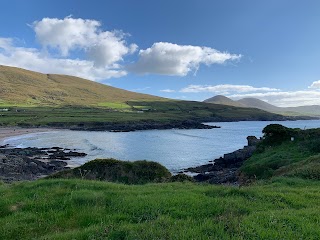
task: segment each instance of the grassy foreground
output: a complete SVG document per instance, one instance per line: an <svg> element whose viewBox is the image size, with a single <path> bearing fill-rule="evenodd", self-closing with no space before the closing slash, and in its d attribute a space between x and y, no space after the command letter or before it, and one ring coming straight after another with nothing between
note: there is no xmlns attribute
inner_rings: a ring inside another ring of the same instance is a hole
<svg viewBox="0 0 320 240"><path fill-rule="evenodd" d="M192 183L172 183L137 185L129 185L83 180L44 180L33 182L0 186L0 239L173 239L317 239L320 235L320 208L319 204L320 194L320 183L316 181L291 178L277 178L267 183L260 183L250 186L241 188L209 185L200 185Z"/></svg>

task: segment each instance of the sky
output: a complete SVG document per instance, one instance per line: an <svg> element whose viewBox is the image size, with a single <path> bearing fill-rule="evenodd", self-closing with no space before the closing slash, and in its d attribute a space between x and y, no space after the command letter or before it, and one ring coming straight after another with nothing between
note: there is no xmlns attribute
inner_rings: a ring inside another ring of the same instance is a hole
<svg viewBox="0 0 320 240"><path fill-rule="evenodd" d="M270 0L266 1L258 0L203 0L199 1L193 0L137 0L91 1L75 0L27 0L2 0L0 12L0 64L19 67L44 73L54 73L74 75L116 87L138 92L176 99L201 101L216 95L224 95L236 100L245 97L255 97L278 106L295 106L320 104L320 0Z"/></svg>

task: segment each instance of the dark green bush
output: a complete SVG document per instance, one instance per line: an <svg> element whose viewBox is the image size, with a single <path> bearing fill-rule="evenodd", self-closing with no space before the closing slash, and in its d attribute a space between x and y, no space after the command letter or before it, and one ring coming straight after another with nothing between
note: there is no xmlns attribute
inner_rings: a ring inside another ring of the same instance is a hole
<svg viewBox="0 0 320 240"><path fill-rule="evenodd" d="M194 179L192 177L185 174L178 174L176 175L175 175L170 178L170 182L184 182L188 181L190 182L194 182Z"/></svg>
<svg viewBox="0 0 320 240"><path fill-rule="evenodd" d="M74 169L63 171L50 176L48 178L75 178L106 181L123 183L128 184L143 184L153 182L161 182L165 181L171 177L171 174L165 167L158 163L149 161L134 161L136 162L121 161L114 159L98 159L88 162L81 166Z"/></svg>
<svg viewBox="0 0 320 240"><path fill-rule="evenodd" d="M285 141L290 141L291 137L297 137L298 133L300 130L288 128L279 124L270 124L265 127L262 132L264 135L264 141L263 143L267 145L276 145L280 144Z"/></svg>

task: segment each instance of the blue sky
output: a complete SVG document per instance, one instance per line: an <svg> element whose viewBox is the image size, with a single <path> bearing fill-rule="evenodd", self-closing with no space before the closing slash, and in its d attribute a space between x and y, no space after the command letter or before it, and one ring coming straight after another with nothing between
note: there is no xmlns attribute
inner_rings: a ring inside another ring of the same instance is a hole
<svg viewBox="0 0 320 240"><path fill-rule="evenodd" d="M5 0L1 2L0 19L0 64L20 67L45 73L59 73L79 76L129 90L172 98L195 100L203 100L214 95L222 94L236 99L244 97L256 97L279 106L288 106L320 104L320 1L279 0L259 1L250 0L200 1L165 0L157 1L93 1L67 1Z"/></svg>

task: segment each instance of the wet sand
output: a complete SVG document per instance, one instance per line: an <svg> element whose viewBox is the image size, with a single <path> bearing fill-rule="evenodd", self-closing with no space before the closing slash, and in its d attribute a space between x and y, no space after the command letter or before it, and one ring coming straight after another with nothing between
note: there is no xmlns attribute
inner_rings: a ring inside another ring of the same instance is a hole
<svg viewBox="0 0 320 240"><path fill-rule="evenodd" d="M58 129L46 128L28 128L10 127L3 127L5 128L0 128L0 143L5 139L11 137L28 134L32 133L36 133L43 132L54 131Z"/></svg>

